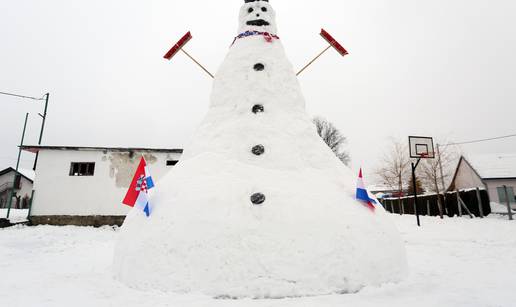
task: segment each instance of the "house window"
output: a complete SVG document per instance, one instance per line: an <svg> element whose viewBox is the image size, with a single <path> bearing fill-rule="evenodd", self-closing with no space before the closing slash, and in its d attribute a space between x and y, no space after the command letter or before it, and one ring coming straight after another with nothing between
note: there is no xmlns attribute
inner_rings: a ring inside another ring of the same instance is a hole
<svg viewBox="0 0 516 307"><path fill-rule="evenodd" d="M80 162L73 162L71 163L70 172L70 176L93 176L94 174L95 167L95 163L89 163L91 162L86 163Z"/></svg>
<svg viewBox="0 0 516 307"><path fill-rule="evenodd" d="M504 204L507 203L506 193L505 192L505 188L503 187L497 187L498 196L499 196L500 203ZM516 202L516 200L513 187L507 187L507 192L510 202Z"/></svg>
<svg viewBox="0 0 516 307"><path fill-rule="evenodd" d="M180 161L174 160L167 160L166 165L169 166L174 166Z"/></svg>

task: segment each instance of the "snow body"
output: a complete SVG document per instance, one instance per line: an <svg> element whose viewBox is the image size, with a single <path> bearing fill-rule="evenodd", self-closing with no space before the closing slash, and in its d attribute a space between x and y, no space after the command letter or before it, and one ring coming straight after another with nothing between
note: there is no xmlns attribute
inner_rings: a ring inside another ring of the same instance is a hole
<svg viewBox="0 0 516 307"><path fill-rule="evenodd" d="M305 110L305 104L296 75L286 56L280 40L266 41L262 35L237 39L215 77L209 111L180 162L170 174L157 184L156 193L152 198L154 209L151 219L146 219L140 212L134 211L126 218L115 254L114 271L120 280L133 287L178 292L199 292L217 297L283 297L355 292L365 286L401 280L406 273L406 258L399 234L381 207L372 212L355 199L355 174L342 164L316 133L315 127ZM244 15L250 8L268 7L269 28L274 27L274 12L268 3L259 1L244 5L241 11L241 30L263 31L262 27L251 27L244 24L250 19ZM264 204L254 206L249 197L260 192L266 197ZM252 147L262 144L266 152L258 156L252 153ZM258 104L263 105L264 113L253 113L251 109ZM254 69L256 63L264 64L261 72Z"/></svg>

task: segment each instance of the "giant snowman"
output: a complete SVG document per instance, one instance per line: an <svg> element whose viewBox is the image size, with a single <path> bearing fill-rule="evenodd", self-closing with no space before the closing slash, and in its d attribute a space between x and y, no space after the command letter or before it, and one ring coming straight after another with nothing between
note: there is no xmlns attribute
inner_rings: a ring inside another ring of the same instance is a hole
<svg viewBox="0 0 516 307"><path fill-rule="evenodd" d="M268 1L246 1L240 12L239 34L215 77L209 111L178 166L159 183L152 198L153 212L150 218L133 209L124 223L115 253L114 268L117 278L132 287L184 293L188 292L201 293L216 297L231 297L271 298L357 292L363 287L401 280L406 273L406 256L399 234L383 209L379 207L373 212L355 199L354 173L340 162L317 134L313 123L305 111L305 104L296 75L286 56L275 27L275 13Z"/></svg>

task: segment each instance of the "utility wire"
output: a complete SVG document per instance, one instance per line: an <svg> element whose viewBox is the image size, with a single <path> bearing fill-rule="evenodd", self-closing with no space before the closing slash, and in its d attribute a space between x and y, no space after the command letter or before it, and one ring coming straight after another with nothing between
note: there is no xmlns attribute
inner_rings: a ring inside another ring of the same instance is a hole
<svg viewBox="0 0 516 307"><path fill-rule="evenodd" d="M39 101L43 100L45 98L38 98L27 96L20 95L11 93L4 92L0 92L1 95L5 95L10 96L21 98L34 100Z"/></svg>
<svg viewBox="0 0 516 307"><path fill-rule="evenodd" d="M497 140L509 138L516 137L516 134L511 134L513 135L509 135L503 136L490 138L477 140L461 142L453 143L449 143L443 146L457 145L461 145L477 143L495 140Z"/></svg>

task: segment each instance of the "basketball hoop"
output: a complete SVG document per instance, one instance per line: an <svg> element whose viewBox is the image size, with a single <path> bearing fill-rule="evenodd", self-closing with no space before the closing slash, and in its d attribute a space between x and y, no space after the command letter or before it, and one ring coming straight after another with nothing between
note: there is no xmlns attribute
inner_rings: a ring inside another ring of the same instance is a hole
<svg viewBox="0 0 516 307"><path fill-rule="evenodd" d="M417 221L418 226L421 226L420 221L419 215L417 194L416 179L416 171L417 167L422 159L434 159L435 157L433 138L431 137L409 136L409 149L410 157L418 160L412 163L412 175L414 194L415 210Z"/></svg>
<svg viewBox="0 0 516 307"><path fill-rule="evenodd" d="M434 159L435 157L434 143L432 137L409 136L409 143L410 157L417 159Z"/></svg>

